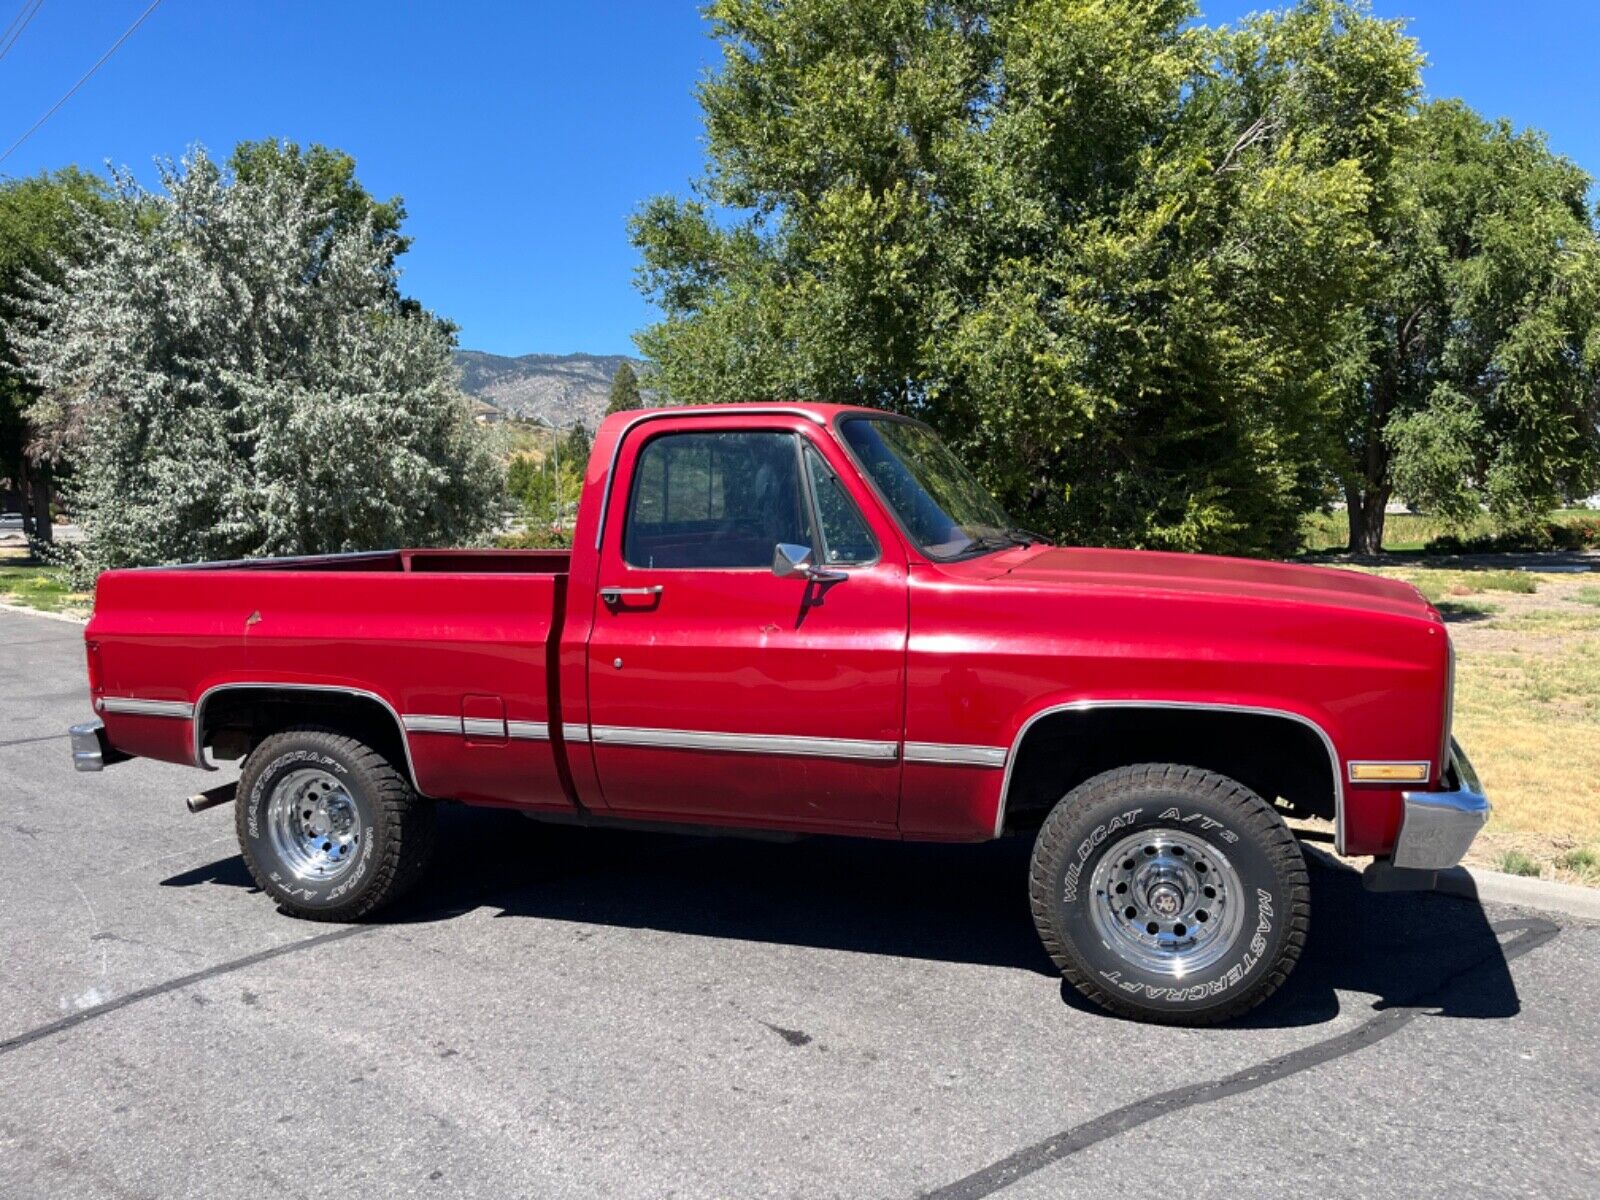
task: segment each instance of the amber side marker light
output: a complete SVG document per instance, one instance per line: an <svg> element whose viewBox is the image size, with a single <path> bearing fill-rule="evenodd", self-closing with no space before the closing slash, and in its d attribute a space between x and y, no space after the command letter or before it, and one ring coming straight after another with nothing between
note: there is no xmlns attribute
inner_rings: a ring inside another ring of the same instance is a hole
<svg viewBox="0 0 1600 1200"><path fill-rule="evenodd" d="M1349 781L1357 783L1398 782L1427 782L1431 771L1431 763L1421 762L1366 761L1349 763L1348 770Z"/></svg>

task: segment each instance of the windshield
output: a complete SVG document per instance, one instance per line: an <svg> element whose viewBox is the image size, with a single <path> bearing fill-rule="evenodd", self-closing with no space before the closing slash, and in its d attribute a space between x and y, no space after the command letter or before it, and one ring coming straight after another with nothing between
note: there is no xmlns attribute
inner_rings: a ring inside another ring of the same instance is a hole
<svg viewBox="0 0 1600 1200"><path fill-rule="evenodd" d="M909 421L855 416L842 421L839 430L861 467L893 510L900 523L923 552L936 559L950 559L1036 540L1016 529L995 500L929 428Z"/></svg>

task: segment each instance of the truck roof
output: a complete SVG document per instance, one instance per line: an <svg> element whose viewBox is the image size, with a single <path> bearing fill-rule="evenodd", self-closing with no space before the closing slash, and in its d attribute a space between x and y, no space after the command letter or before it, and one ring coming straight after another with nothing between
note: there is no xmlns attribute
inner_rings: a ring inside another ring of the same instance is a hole
<svg viewBox="0 0 1600 1200"><path fill-rule="evenodd" d="M781 402L751 401L733 403L655 407L622 412L606 418L608 422L620 417L626 424L641 418L734 416L751 414L753 410L759 414L780 413L803 417L819 424L826 424L841 413L857 413L865 415L892 415L883 410L863 406L810 402Z"/></svg>

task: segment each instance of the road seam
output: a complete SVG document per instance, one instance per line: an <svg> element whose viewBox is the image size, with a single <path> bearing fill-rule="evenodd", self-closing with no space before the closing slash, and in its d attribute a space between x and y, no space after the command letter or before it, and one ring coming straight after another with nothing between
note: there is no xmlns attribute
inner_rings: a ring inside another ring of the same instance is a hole
<svg viewBox="0 0 1600 1200"><path fill-rule="evenodd" d="M303 950L325 945L382 928L376 925L354 925L253 953L160 983L150 985L103 1003L86 1008L50 1023L0 1041L0 1056L61 1033L94 1019L147 1000L214 978Z"/></svg>
<svg viewBox="0 0 1600 1200"><path fill-rule="evenodd" d="M1359 1051L1397 1033L1461 979L1493 963L1493 954L1474 960L1404 1005L1390 1008L1352 1030L1222 1077L1147 1097L1028 1146L950 1184L922 1194L921 1200L980 1200L1078 1152L1170 1114L1240 1095ZM1551 940L1561 927L1540 918L1522 918L1490 925L1495 934L1515 933L1514 939L1496 949L1506 964Z"/></svg>
<svg viewBox="0 0 1600 1200"><path fill-rule="evenodd" d="M0 741L0 749L23 745L66 739L69 735L64 732L40 735L4 741Z"/></svg>

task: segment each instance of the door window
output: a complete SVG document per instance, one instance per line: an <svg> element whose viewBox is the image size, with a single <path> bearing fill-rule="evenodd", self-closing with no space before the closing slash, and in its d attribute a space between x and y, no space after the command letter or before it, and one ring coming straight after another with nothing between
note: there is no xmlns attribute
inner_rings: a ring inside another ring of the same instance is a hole
<svg viewBox="0 0 1600 1200"><path fill-rule="evenodd" d="M817 517L822 539L823 560L830 565L857 565L871 563L878 558L878 547L862 516L837 475L818 451L809 444L805 444L803 454L811 487L815 498Z"/></svg>
<svg viewBox="0 0 1600 1200"><path fill-rule="evenodd" d="M813 545L810 516L801 483L795 434L784 432L728 432L668 433L647 442L637 461L623 541L624 558L631 567L665 569L770 569L778 543Z"/></svg>

